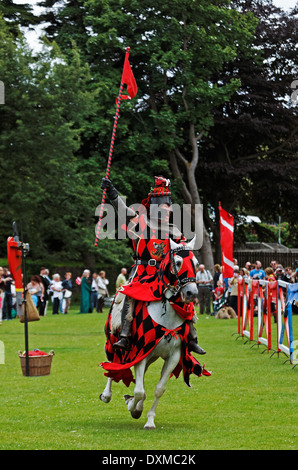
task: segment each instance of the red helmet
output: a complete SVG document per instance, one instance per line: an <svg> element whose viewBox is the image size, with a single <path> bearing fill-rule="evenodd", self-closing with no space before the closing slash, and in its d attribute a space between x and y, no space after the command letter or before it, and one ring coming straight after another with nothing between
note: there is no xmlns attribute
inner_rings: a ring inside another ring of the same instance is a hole
<svg viewBox="0 0 298 470"><path fill-rule="evenodd" d="M145 207L147 211L150 207L150 215L155 218L160 218L160 216L155 217L154 216L155 213L159 212L159 206L165 203L169 205L172 209L171 193L169 189L170 184L170 180L165 178L162 176L155 176L154 186L148 194L147 198L143 200L141 204Z"/></svg>
<svg viewBox="0 0 298 470"><path fill-rule="evenodd" d="M155 204L159 205L165 203L169 204L171 206L172 202L171 201L171 193L169 189L170 184L170 180L165 178L162 176L155 176L155 185L154 187L148 195L150 198L150 204Z"/></svg>
<svg viewBox="0 0 298 470"><path fill-rule="evenodd" d="M169 189L170 184L170 180L165 178L162 176L155 176L155 185L148 195L148 199L150 200L150 209L149 207L150 218L157 219L163 219L165 209L160 207L163 204L168 204L172 210L171 193Z"/></svg>

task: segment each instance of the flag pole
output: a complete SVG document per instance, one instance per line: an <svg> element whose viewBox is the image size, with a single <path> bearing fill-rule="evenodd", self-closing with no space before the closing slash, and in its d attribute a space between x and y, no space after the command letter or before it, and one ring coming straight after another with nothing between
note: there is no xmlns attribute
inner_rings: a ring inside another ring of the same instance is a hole
<svg viewBox="0 0 298 470"><path fill-rule="evenodd" d="M110 171L113 152L115 140L117 126L119 117L121 100L122 100L122 96L124 83L121 77L120 87L118 96L116 100L116 111L113 128L108 160L107 165L105 178L109 178ZM104 187L101 203L99 218L97 225L96 233L95 246L98 246L98 243L100 231L105 202L107 190ZM129 57L130 47L126 47L126 54L125 59Z"/></svg>

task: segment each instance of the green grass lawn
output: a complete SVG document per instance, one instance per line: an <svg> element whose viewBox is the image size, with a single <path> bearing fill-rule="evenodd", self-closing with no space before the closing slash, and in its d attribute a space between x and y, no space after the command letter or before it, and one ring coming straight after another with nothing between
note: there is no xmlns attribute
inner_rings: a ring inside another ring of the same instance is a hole
<svg viewBox="0 0 298 470"><path fill-rule="evenodd" d="M135 421L127 410L123 397L125 393L133 394L133 385L128 389L122 384L114 384L112 401L106 405L98 399L105 386L106 380L98 364L106 359L104 352L104 324L108 313L78 314L78 308L73 306L69 314L54 316L50 313L39 321L29 324L29 349L55 350L50 376L23 377L17 350L24 350L24 326L18 319L3 322L0 328L0 339L5 345L5 363L0 365L1 388L0 393L1 420L0 433L0 449L49 449L154 450L279 449L298 450L297 391L297 366L294 370L289 364L283 364L286 358L283 354L270 357L263 346L251 348L251 343L244 344L247 339L237 338L237 320L217 320L213 317L200 316L196 326L199 336L199 343L208 352L203 358L206 368L213 371L212 376L199 378L191 376L191 389L185 385L181 376L177 379L171 377L166 391L159 404L155 421L157 430L147 431L143 429L154 395L154 388L159 379L162 361L158 361L150 367L145 378L146 398L143 417ZM298 339L298 318L294 317L294 339Z"/></svg>

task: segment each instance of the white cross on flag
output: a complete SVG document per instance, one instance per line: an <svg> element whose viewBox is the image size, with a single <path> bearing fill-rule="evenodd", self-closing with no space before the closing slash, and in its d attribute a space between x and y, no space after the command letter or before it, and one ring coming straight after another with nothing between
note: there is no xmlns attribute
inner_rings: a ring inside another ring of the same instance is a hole
<svg viewBox="0 0 298 470"><path fill-rule="evenodd" d="M226 211L221 207L221 203L219 202L220 228L220 239L222 259L223 273L223 278L228 278L232 277L234 272L233 251L233 241L234 221L234 217Z"/></svg>

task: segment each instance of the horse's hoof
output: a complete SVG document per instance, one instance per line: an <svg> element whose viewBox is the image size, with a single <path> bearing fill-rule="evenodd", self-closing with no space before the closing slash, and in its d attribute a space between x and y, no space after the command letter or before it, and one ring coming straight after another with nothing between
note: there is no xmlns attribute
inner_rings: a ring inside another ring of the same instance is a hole
<svg viewBox="0 0 298 470"><path fill-rule="evenodd" d="M142 410L136 410L131 412L131 416L135 419L139 419L140 418L142 414Z"/></svg>
<svg viewBox="0 0 298 470"><path fill-rule="evenodd" d="M99 398L101 398L99 399L105 403L109 403L111 400L111 396L106 396L102 394L100 394Z"/></svg>
<svg viewBox="0 0 298 470"><path fill-rule="evenodd" d="M148 418L146 423L144 427L145 430L154 430L156 427L154 421L154 415L150 415L146 417Z"/></svg>
<svg viewBox="0 0 298 470"><path fill-rule="evenodd" d="M151 426L153 425L147 425L149 426L145 425L144 428L146 430L152 430L156 429L155 425Z"/></svg>
<svg viewBox="0 0 298 470"><path fill-rule="evenodd" d="M129 402L129 400L130 402L132 398L133 400L133 396L127 395L128 394L124 395L124 399L127 405Z"/></svg>

